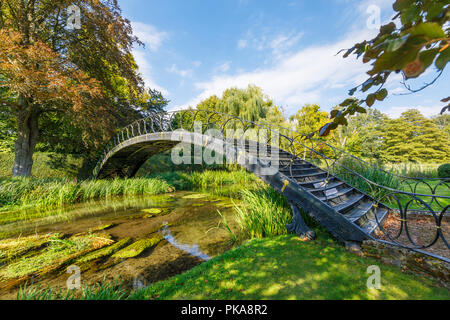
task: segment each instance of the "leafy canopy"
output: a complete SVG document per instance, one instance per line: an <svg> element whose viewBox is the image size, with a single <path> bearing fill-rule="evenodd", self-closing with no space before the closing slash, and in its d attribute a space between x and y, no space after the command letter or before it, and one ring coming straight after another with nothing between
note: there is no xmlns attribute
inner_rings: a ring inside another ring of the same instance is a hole
<svg viewBox="0 0 450 320"><path fill-rule="evenodd" d="M443 71L450 59L450 29L448 23L450 15L448 0L396 0L393 5L393 9L397 13L392 22L381 27L377 36L371 40L358 43L344 53L344 59L352 54L358 58L362 57L363 63L371 63L372 69L367 72L369 77L364 83L350 90L348 95L352 96L358 91L366 95L365 98L359 99L352 97L348 98L339 105L339 109L333 110L330 114L332 121L323 126L318 132L321 136L325 136L340 125L346 125L348 116L357 113L366 113L366 108L362 106L372 107L378 101L384 101L388 95L388 91L384 86L389 77L394 73L402 73L405 81L412 78L416 78L423 74L428 68L434 65L437 71L436 79L418 90L413 90L404 82L406 88L413 92L418 91L434 83ZM446 110L450 110L450 104L443 108L442 113ZM442 102L450 102L450 97L442 99ZM394 21L399 19L399 28Z"/></svg>

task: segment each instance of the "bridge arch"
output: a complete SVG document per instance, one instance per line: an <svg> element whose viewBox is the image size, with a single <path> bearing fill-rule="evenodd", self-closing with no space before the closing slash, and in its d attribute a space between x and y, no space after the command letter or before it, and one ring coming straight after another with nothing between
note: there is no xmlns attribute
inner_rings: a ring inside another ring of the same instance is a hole
<svg viewBox="0 0 450 320"><path fill-rule="evenodd" d="M170 150L181 143L189 143L224 154L224 150L232 150L235 155L244 155L242 163L237 159L239 164L262 179L287 198L294 212L294 222L287 228L298 233L304 233L305 229L304 223L296 207L301 208L312 216L341 242L371 239L381 241L377 236L382 235L382 241L428 254L450 262L450 259L425 251L441 240L449 251L450 247L442 231L450 206L445 206L450 196L438 194L437 188L449 188L449 178L431 182L424 179L397 176L401 181L414 186L414 192L392 189L369 180L355 169L349 168L341 161L344 155L356 161L359 168L383 171L364 161L317 139L299 134L287 128L273 128L266 125L244 120L234 116L211 111L195 110L185 110L170 113L156 113L147 118L139 120L120 130L107 146L93 172L93 178L132 177L150 156ZM419 244L408 229L408 219L413 208L412 204L435 221L436 231L431 241ZM250 128L264 129L268 131L270 137L265 145L242 137L232 140L205 135L206 130L213 128L222 133L231 128L241 128L244 132ZM398 230L391 231L384 228L384 223L389 216L401 221ZM259 156L258 151L265 146L278 157L265 159ZM415 193L418 185L423 184L437 186L430 189L432 194ZM196 120L201 120L200 132L195 131ZM272 143L276 135L280 140L278 144ZM349 177L358 184L347 182ZM307 153L311 160L306 160Z"/></svg>

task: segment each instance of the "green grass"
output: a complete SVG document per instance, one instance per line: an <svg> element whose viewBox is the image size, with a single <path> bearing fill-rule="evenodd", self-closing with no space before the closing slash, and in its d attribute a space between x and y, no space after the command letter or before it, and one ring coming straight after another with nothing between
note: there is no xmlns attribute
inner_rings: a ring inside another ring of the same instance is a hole
<svg viewBox="0 0 450 320"><path fill-rule="evenodd" d="M260 239L253 239L238 247L206 262L180 275L152 284L147 288L136 291L126 290L121 282L103 282L93 286L85 287L81 291L67 291L36 287L22 287L18 293L18 299L52 300L57 299L96 299L165 300L188 299L198 300L209 299L229 300L246 299L258 300L271 299L296 300L329 299L339 300L350 299L450 299L450 292L446 289L438 286L429 279L408 273L402 273L398 267L384 265L375 259L359 257L347 251L324 233L318 231L319 238L312 242L302 242L295 236L289 235ZM367 270L370 265L379 265L381 272L381 286L380 290L367 288L367 280L370 275Z"/></svg>
<svg viewBox="0 0 450 320"><path fill-rule="evenodd" d="M82 286L81 290L67 290L47 288L42 288L38 286L29 286L25 285L20 287L17 293L17 299L20 300L120 300L124 299L129 295L129 291L123 286L123 283L117 280L113 281L107 281L103 278L102 282L89 286Z"/></svg>
<svg viewBox="0 0 450 320"><path fill-rule="evenodd" d="M442 164L436 163L417 163L405 162L407 163L387 164L386 163L385 168L392 170L398 175L409 177L426 178L438 178L438 167Z"/></svg>
<svg viewBox="0 0 450 320"><path fill-rule="evenodd" d="M185 273L152 285L131 295L130 299L233 299L399 299L450 299L450 294L448 290L436 286L429 280L415 275L402 273L399 268L383 265L379 261L367 258L361 258L351 253L320 232L319 239L313 242L301 242L294 236L281 236L273 238L255 239L237 248L198 266ZM366 282L369 276L366 269L371 265L378 265L381 270L381 290L367 289Z"/></svg>
<svg viewBox="0 0 450 320"><path fill-rule="evenodd" d="M0 211L29 208L48 208L58 206L62 206L95 199L112 197L126 195L154 195L164 193L171 190L170 186L164 181L159 179L148 179L144 178L126 179L102 180L88 180L80 182L75 180L60 178L49 178L45 179L33 178L8 178L0 181ZM0 222L4 222L2 217L0 214Z"/></svg>

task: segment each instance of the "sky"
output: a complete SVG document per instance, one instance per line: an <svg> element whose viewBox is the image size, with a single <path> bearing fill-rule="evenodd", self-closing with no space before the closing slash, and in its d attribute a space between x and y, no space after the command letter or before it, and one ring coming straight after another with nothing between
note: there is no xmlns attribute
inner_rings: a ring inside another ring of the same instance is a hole
<svg viewBox="0 0 450 320"><path fill-rule="evenodd" d="M309 103L319 104L323 110L329 111L347 97L348 90L365 81L370 66L353 57L345 58L337 54L339 50L349 48L359 41L372 39L377 33L380 24L388 23L394 15L392 0L189 0L118 0L124 16L131 21L134 32L146 46L135 46L133 53L147 87L161 91L170 102L167 110L176 110L196 105L213 94L220 96L229 87L245 88L250 84L259 86L288 117L305 105ZM385 87L391 92L385 101L376 103L375 107L392 117L397 117L404 111L411 108L419 109L426 117L438 114L444 105L439 101L448 95L450 77L448 67L435 84L418 93L406 95L407 91L401 83L401 75L392 76ZM413 88L419 88L425 83L434 79L436 71L431 67L422 77L407 82Z"/></svg>

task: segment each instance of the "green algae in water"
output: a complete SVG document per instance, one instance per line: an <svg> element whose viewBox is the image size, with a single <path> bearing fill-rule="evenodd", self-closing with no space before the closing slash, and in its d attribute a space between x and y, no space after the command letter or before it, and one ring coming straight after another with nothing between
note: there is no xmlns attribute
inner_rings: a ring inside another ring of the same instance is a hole
<svg viewBox="0 0 450 320"><path fill-rule="evenodd" d="M94 240L90 237L76 237L68 239L61 239L53 237L49 240L50 244L42 251L29 256L25 255L15 262L8 265L0 271L0 279L4 279L6 280L26 276L36 272L45 273L49 270L54 269L66 262L74 255L88 249L92 244Z"/></svg>
<svg viewBox="0 0 450 320"><path fill-rule="evenodd" d="M97 231L102 231L104 230L111 229L111 228L116 226L118 224L112 223L111 224L107 224L102 226L97 227L91 230L94 232Z"/></svg>
<svg viewBox="0 0 450 320"><path fill-rule="evenodd" d="M131 258L139 256L142 252L149 248L157 245L164 238L160 235L150 239L143 239L139 240L119 251L112 255L112 258L117 258L122 259Z"/></svg>
<svg viewBox="0 0 450 320"><path fill-rule="evenodd" d="M132 242L132 238L125 238L120 240L114 244L104 248L97 250L86 255L77 260L76 263L86 263L105 257L110 256Z"/></svg>
<svg viewBox="0 0 450 320"><path fill-rule="evenodd" d="M184 199L199 199L207 197L209 195L203 194L191 194L193 195L188 195L181 197Z"/></svg>
<svg viewBox="0 0 450 320"><path fill-rule="evenodd" d="M163 212L163 210L158 208L151 208L147 209L143 209L140 211L146 212L144 213L155 214L159 214Z"/></svg>
<svg viewBox="0 0 450 320"><path fill-rule="evenodd" d="M32 253L42 248L48 243L50 239L58 239L62 237L62 235L56 234L49 235L41 236L32 235L34 236L21 237L17 239L6 239L0 241L0 263L5 263L21 257L31 252Z"/></svg>
<svg viewBox="0 0 450 320"><path fill-rule="evenodd" d="M215 204L217 207L224 208L229 208L233 207L233 204L229 203L226 203L223 202Z"/></svg>
<svg viewBox="0 0 450 320"><path fill-rule="evenodd" d="M201 207L205 205L204 203L196 203L191 205L193 206L191 207Z"/></svg>

